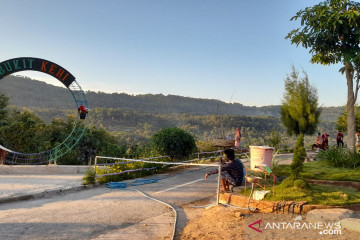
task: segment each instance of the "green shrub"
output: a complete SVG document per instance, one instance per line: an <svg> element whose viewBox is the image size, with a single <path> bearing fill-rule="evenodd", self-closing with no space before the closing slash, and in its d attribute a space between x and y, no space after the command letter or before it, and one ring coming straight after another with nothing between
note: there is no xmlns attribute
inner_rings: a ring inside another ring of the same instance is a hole
<svg viewBox="0 0 360 240"><path fill-rule="evenodd" d="M189 133L182 129L175 127L173 128L165 128L154 134L152 138L152 142L153 142L157 151L161 154L169 155L173 159L181 159L189 156L197 150L195 142L195 137Z"/></svg>
<svg viewBox="0 0 360 240"><path fill-rule="evenodd" d="M310 188L309 184L303 179L294 179L291 177L289 177L285 179L278 185L279 188L284 189L293 189L294 191L299 190L305 190Z"/></svg>
<svg viewBox="0 0 360 240"><path fill-rule="evenodd" d="M325 151L321 151L318 155L318 159L322 160L328 164L329 165L334 167L349 168L354 168L360 167L360 154L357 153L346 148L342 148L332 147Z"/></svg>
<svg viewBox="0 0 360 240"><path fill-rule="evenodd" d="M153 174L162 170L168 168L168 165L157 164L153 163L144 163L139 161L129 162L125 164L120 164L98 167L97 166L96 173L99 175L109 174L116 173L120 173L120 174L101 176L97 178L97 181L101 183L124 181L122 180L137 178ZM169 161L169 158L161 158L159 162L164 162ZM140 169L142 170L131 172L125 172L125 171L134 169ZM157 168L153 170L148 170L145 168L152 168L155 167ZM115 163L121 163L124 161L115 161ZM157 161L155 158L151 161Z"/></svg>
<svg viewBox="0 0 360 240"><path fill-rule="evenodd" d="M294 188L299 189L307 189L309 188L309 184L304 180L302 179L298 179L294 181Z"/></svg>
<svg viewBox="0 0 360 240"><path fill-rule="evenodd" d="M286 188L290 188L294 187L294 181L291 177L287 177L289 178L284 179L279 186L279 188L283 188L282 189Z"/></svg>
<svg viewBox="0 0 360 240"><path fill-rule="evenodd" d="M303 170L303 163L307 155L304 147L304 138L303 134L300 134L297 139L297 141L295 147L293 156L293 160L291 164L290 163L291 173L291 177L294 179L298 179L300 178L300 174Z"/></svg>
<svg viewBox="0 0 360 240"><path fill-rule="evenodd" d="M94 184L96 179L96 173L94 169L92 168L88 168L83 178L83 184L87 185L88 184Z"/></svg>

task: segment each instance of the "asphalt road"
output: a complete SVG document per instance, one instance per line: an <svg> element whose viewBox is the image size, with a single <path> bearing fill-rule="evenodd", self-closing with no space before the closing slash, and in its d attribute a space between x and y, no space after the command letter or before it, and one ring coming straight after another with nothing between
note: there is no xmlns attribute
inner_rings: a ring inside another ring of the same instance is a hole
<svg viewBox="0 0 360 240"><path fill-rule="evenodd" d="M215 198L217 182L216 175L210 176L207 181L203 180L204 174L213 168L191 168L161 175L162 179L156 183L128 187L122 190L116 189L110 189L103 186L77 192L24 201L0 204L0 240L49 240L53 239L60 240L104 239L108 240L113 239L171 239L173 233L175 216L174 211L164 204L147 197L141 193L171 204L176 209L178 216L177 230L180 231L186 221L186 216L180 206L198 200L211 197Z"/></svg>

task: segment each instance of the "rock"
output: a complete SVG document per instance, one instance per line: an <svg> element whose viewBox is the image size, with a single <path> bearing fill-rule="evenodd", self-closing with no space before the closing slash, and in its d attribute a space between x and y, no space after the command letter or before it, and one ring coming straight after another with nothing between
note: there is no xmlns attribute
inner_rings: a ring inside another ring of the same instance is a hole
<svg viewBox="0 0 360 240"><path fill-rule="evenodd" d="M301 215L300 215L296 217L292 220L297 221L302 221L303 219Z"/></svg>
<svg viewBox="0 0 360 240"><path fill-rule="evenodd" d="M235 212L234 215L234 217L239 218L244 218L245 216L245 214L240 212Z"/></svg>
<svg viewBox="0 0 360 240"><path fill-rule="evenodd" d="M315 209L308 212L306 216L306 221L311 222L337 222L343 219L355 217L355 215L353 211L348 209L337 208L333 208L331 209Z"/></svg>
<svg viewBox="0 0 360 240"><path fill-rule="evenodd" d="M351 231L360 232L360 219L358 218L346 218L341 220L340 221L340 222L342 229L346 229Z"/></svg>

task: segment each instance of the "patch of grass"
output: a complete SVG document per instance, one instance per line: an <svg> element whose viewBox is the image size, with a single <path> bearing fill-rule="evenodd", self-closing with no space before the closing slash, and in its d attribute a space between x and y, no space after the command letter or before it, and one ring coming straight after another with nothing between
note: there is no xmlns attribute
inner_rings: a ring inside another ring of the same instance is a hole
<svg viewBox="0 0 360 240"><path fill-rule="evenodd" d="M314 162L304 163L304 171L299 175L306 179L328 180L341 181L351 181L360 182L360 168L352 169L343 168L335 167L327 165L325 161L316 161ZM291 171L289 165L279 165L273 170L277 176L290 176Z"/></svg>
<svg viewBox="0 0 360 240"><path fill-rule="evenodd" d="M303 183L300 184L303 188L289 186L285 183L286 184L280 184L275 186L275 201L293 201L297 202L301 201L305 201L309 204L313 204L335 206L344 206L353 204L360 203L360 192L356 189L325 185L308 184L306 187ZM266 194L265 200L273 201L272 193ZM249 189L247 191L247 197L250 193ZM268 190L273 189L271 188L267 188ZM256 190L260 190L259 188ZM242 192L243 195L243 189Z"/></svg>
<svg viewBox="0 0 360 240"><path fill-rule="evenodd" d="M328 205L335 206L343 206L358 203L360 203L360 193L357 189L338 187L334 186L324 185L309 184L310 188L306 189L301 189L293 187L291 188L285 188L275 187L275 200L288 201L306 201L310 204ZM267 200L271 200L273 196L268 195L266 198Z"/></svg>

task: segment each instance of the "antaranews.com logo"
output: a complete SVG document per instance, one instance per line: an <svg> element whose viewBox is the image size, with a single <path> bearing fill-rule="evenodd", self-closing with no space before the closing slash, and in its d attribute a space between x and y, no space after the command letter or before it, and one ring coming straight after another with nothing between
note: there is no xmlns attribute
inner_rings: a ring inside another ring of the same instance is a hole
<svg viewBox="0 0 360 240"><path fill-rule="evenodd" d="M248 225L248 229L249 228L259 233L263 233L267 231L282 231L288 230L297 231L317 231L321 235L341 235L341 226L339 222L334 223L332 222L298 222L300 221L288 222L284 221L280 222L274 222L264 221L261 219Z"/></svg>

